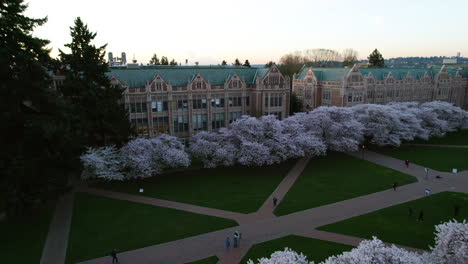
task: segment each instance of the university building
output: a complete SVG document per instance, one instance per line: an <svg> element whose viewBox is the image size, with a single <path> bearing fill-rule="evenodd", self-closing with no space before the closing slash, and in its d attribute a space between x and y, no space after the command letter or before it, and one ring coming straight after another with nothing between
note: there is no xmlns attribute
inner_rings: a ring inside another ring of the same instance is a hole
<svg viewBox="0 0 468 264"><path fill-rule="evenodd" d="M227 125L244 115L248 115L258 117L263 115L274 114L280 119L287 117L289 113L290 89L290 79L282 74L275 65L270 68L254 68L222 66L165 66L126 68L120 67L111 69L107 74L111 80L111 84L124 88L124 102L129 112L130 119L140 136L154 136L160 133L166 133L183 138L189 137L200 131L215 131Z"/></svg>
<svg viewBox="0 0 468 264"><path fill-rule="evenodd" d="M319 68L303 67L298 74L293 75L293 90L303 105L303 112L322 106L352 106L357 104L370 103L382 104L394 101L415 101L419 102L438 101L445 101L464 108L468 108L468 70L458 70L444 66L440 68L422 69L365 68L360 68L356 65L352 68Z"/></svg>

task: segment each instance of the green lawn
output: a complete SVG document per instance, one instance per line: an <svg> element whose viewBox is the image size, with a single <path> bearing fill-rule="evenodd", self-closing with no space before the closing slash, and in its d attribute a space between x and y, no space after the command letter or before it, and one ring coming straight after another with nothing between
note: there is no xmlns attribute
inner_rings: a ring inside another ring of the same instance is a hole
<svg viewBox="0 0 468 264"><path fill-rule="evenodd" d="M162 175L148 179L143 182L144 195L157 198L175 201L231 211L243 213L249 213L257 211L267 198L274 190L289 171L296 161L292 160L284 163L265 167L236 167L192 170L176 172ZM97 187L134 194L138 194L138 185L136 181L129 181L125 182L110 182L98 184Z"/></svg>
<svg viewBox="0 0 468 264"><path fill-rule="evenodd" d="M452 171L452 168L457 168L459 171L468 169L468 148L456 148L434 147L405 146L404 146L397 148L388 148L390 147L376 149L377 152L403 160L408 159L412 163L427 167L435 170L448 172Z"/></svg>
<svg viewBox="0 0 468 264"><path fill-rule="evenodd" d="M391 188L395 181L399 186L417 181L414 177L402 173L382 166L341 153L331 152L326 156L312 159L285 197L280 203L275 211L275 215L284 215L299 211L353 198L372 193Z"/></svg>
<svg viewBox="0 0 468 264"><path fill-rule="evenodd" d="M42 255L43 248L48 232L51 220L55 207L55 201L49 201L44 206L44 207L30 215L25 215L15 219L0 221L0 252L2 263L13 263L20 264L39 263Z"/></svg>
<svg viewBox="0 0 468 264"><path fill-rule="evenodd" d="M67 254L67 263L74 263L104 256L114 248L120 251L126 251L193 236L238 225L235 221L216 217L202 215L166 208L158 207L126 201L117 200L80 193L76 196Z"/></svg>
<svg viewBox="0 0 468 264"><path fill-rule="evenodd" d="M326 259L330 256L340 254L345 251L349 251L354 247L350 246L321 240L293 235L292 235L254 245L246 254L240 263L245 264L250 259L255 262L258 259L264 257L270 257L273 252L283 250L287 247L297 252L302 253L307 257L308 261L314 261L317 263Z"/></svg>
<svg viewBox="0 0 468 264"><path fill-rule="evenodd" d="M380 210L367 214L355 217L318 228L320 230L333 232L365 238L370 238L376 236L385 242L394 243L427 250L429 245L434 245L434 226L454 218L454 206L458 204L461 208L457 220L468 219L468 194L449 192L444 192ZM417 221L421 208L424 213L424 221ZM408 213L411 206L414 214L410 217Z"/></svg>
<svg viewBox="0 0 468 264"><path fill-rule="evenodd" d="M413 142L409 142L411 143L426 144L430 144L451 145L468 145L468 130L459 130L459 131L448 133L443 137L433 137L426 141L418 139Z"/></svg>
<svg viewBox="0 0 468 264"><path fill-rule="evenodd" d="M185 264L216 264L218 261L219 260L218 257L214 256L200 260L188 263Z"/></svg>

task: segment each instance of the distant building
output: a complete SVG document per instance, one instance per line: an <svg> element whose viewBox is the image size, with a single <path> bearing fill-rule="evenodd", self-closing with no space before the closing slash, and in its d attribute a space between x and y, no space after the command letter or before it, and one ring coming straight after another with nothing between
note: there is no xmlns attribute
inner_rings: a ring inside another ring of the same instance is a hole
<svg viewBox="0 0 468 264"><path fill-rule="evenodd" d="M442 64L448 64L446 65L453 64L457 64L458 62L457 58L446 58L445 60L444 58Z"/></svg>
<svg viewBox="0 0 468 264"><path fill-rule="evenodd" d="M113 67L120 66L126 66L127 64L126 57L126 53L124 52L121 53L121 57L113 57L113 53L112 52L108 52L108 60L109 66Z"/></svg>
<svg viewBox="0 0 468 264"><path fill-rule="evenodd" d="M425 102L438 100L446 101L465 108L468 106L468 71L451 68L444 66L440 68L406 69L372 68L359 68L356 64L352 69L338 68L319 68L303 67L293 78L292 90L299 98L303 105L303 110L307 111L322 106L352 106L357 104L370 103L382 104L394 101L412 101Z"/></svg>
<svg viewBox="0 0 468 264"><path fill-rule="evenodd" d="M281 119L289 116L290 84L289 77L283 76L275 65L270 68L254 68L222 66L164 66L124 68L120 67L112 68L108 75L112 84L124 88L124 101L129 113L130 119L140 136L154 136L160 133L167 133L183 138L189 137L200 131L215 131L229 124L244 115L259 116L272 114Z"/></svg>

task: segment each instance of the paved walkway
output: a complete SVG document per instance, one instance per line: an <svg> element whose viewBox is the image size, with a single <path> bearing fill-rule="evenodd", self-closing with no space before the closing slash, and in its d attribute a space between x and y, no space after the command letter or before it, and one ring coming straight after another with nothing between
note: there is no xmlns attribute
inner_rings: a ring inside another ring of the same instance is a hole
<svg viewBox="0 0 468 264"><path fill-rule="evenodd" d="M119 255L120 263L147 264L157 263L178 264L194 261L216 255L220 258L220 263L238 263L251 245L293 234L310 234L316 227L332 223L412 200L424 197L424 188L430 188L435 193L454 190L468 193L468 170L455 175L441 172L435 172L439 175L443 175L443 179L433 180L426 180L423 167L412 164L409 168L405 167L403 161L385 156L371 151L365 151L364 159L417 177L419 182L402 186L395 191L391 189L299 212L279 217L256 217L244 222L239 226L166 243L135 250L124 252ZM227 236L231 237L235 230L243 232L243 240L239 248L226 251L224 242ZM99 258L81 263L92 264L108 263L110 258ZM321 234L321 239L335 241L337 234ZM283 180L284 186L291 185L290 180L295 177L288 174L289 180ZM275 196L287 193L283 188L278 187ZM273 209L268 209L267 201L261 209L268 212ZM350 154L361 158L362 154ZM303 166L297 163L293 169ZM297 168L296 173L300 174L301 170Z"/></svg>
<svg viewBox="0 0 468 264"><path fill-rule="evenodd" d="M323 231L315 229L311 229L296 235L317 239L324 240L337 243L344 244L357 247L366 238L362 238L335 233ZM422 253L426 251L422 250L400 245L395 245L395 246L409 250L418 253ZM395 244L385 243L389 247Z"/></svg>
<svg viewBox="0 0 468 264"><path fill-rule="evenodd" d="M61 264L65 263L68 241L69 232L72 218L73 207L75 192L72 190L58 199L53 217L51 221L48 233L44 246L40 262L42 264Z"/></svg>

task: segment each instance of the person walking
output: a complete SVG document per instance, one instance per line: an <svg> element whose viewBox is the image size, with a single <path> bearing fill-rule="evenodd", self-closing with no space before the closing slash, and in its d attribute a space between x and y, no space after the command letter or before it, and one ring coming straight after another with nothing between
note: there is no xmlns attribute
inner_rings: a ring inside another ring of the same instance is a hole
<svg viewBox="0 0 468 264"><path fill-rule="evenodd" d="M431 191L429 188L426 188L425 191L425 195L430 195Z"/></svg>
<svg viewBox="0 0 468 264"><path fill-rule="evenodd" d="M226 239L226 250L229 250L230 246L230 239L228 236Z"/></svg>
<svg viewBox="0 0 468 264"><path fill-rule="evenodd" d="M236 248L238 247L238 235L237 230L234 234L234 235L233 239L234 243L233 247Z"/></svg>
<svg viewBox="0 0 468 264"><path fill-rule="evenodd" d="M418 220L419 221L423 221L424 220L423 217L424 219L424 214L422 208L419 213Z"/></svg>
<svg viewBox="0 0 468 264"><path fill-rule="evenodd" d="M234 247L236 248L240 246L240 233L237 231L235 231L234 234Z"/></svg>
<svg viewBox="0 0 468 264"><path fill-rule="evenodd" d="M426 180L428 180L428 176L429 170L426 166L424 169L425 170L425 174Z"/></svg>
<svg viewBox="0 0 468 264"><path fill-rule="evenodd" d="M112 263L119 263L117 256L117 250L115 249L113 249L110 254L110 255L112 258Z"/></svg>
<svg viewBox="0 0 468 264"><path fill-rule="evenodd" d="M275 197L273 197L273 203L274 207L276 207L278 199Z"/></svg>
<svg viewBox="0 0 468 264"><path fill-rule="evenodd" d="M393 186L394 191L396 191L397 186L397 182L395 182L394 181Z"/></svg>
<svg viewBox="0 0 468 264"><path fill-rule="evenodd" d="M405 164L408 169L409 166L409 160L405 160Z"/></svg>

